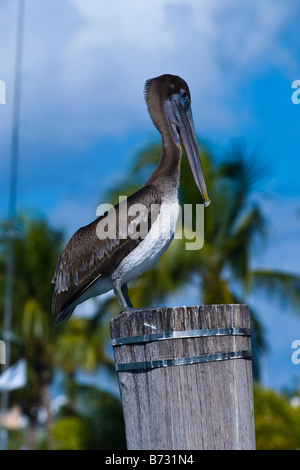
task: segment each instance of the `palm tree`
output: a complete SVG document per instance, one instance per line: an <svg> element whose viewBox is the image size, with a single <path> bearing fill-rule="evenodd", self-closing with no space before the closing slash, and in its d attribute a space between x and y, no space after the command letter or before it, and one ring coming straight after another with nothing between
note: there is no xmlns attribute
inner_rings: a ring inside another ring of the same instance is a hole
<svg viewBox="0 0 300 470"><path fill-rule="evenodd" d="M255 153L247 155L244 146L236 142L223 158L217 158L200 142L201 155L212 204L205 209L204 244L201 250L186 251L185 247L188 240L184 237L180 239L174 239L170 246L154 268L150 270L134 283L131 295L134 306L140 307L164 301L170 293L178 291L192 282L197 286L200 301L205 304L244 303L248 293L256 287L263 288L267 294L273 295L274 284L278 287L286 302L288 296L294 307L300 302L300 276L272 271L252 270L251 263L255 250L263 248L262 241L266 239L267 231L267 222L254 194L265 172ZM128 177L121 185L120 195L128 195L142 185L157 164L160 154L160 145L152 145L140 153ZM183 155L181 170L180 205L201 203L198 189L192 182L187 160ZM251 308L254 374L257 379L259 375L259 355L265 348L263 329L253 308ZM117 195L112 192L108 195L115 203ZM190 226L189 230L195 230L195 226Z"/></svg>
<svg viewBox="0 0 300 470"><path fill-rule="evenodd" d="M51 305L54 285L50 282L59 256L62 250L63 238L62 232L51 228L45 220L26 217L22 215L19 221L19 233L15 243L14 295L12 331L21 341L21 345L12 345L12 363L22 356L27 359L28 371L28 383L25 388L11 392L11 401L20 404L29 419L29 430L26 434L26 446L30 449L37 449L37 411L42 406L47 412L47 419L45 425L46 448L53 448L52 416L50 404L50 388L56 367L65 373L65 390L68 397L68 410L76 413L76 403L82 388L74 380L75 371L80 367L90 372L96 369L101 363L109 372L114 373L114 364L106 350L106 342L109 337L106 313L111 310L111 299L107 299L98 309L97 314L90 320L74 316L69 322L56 327L51 316ZM4 289L5 258L4 251L0 252L0 290ZM93 423L102 423L102 418L97 416L100 406L93 411L89 406L90 415L94 417ZM111 396L111 401L98 391L100 401L106 400L111 408L117 400ZM120 418L120 429L123 425L121 413L115 417L116 422ZM105 429L105 425L97 424L99 433Z"/></svg>
<svg viewBox="0 0 300 470"><path fill-rule="evenodd" d="M54 230L43 220L31 220L23 215L19 222L20 230L14 245L15 253L13 319L12 327L13 331L22 341L22 345L12 347L12 362L22 354L27 359L28 369L28 383L25 389L18 391L12 392L12 399L23 405L24 412L29 416L30 430L28 434L28 446L32 448L36 446L36 435L37 409L42 405L47 411L46 429L50 426L51 419L50 406L50 394L49 389L53 375L53 352L55 340L53 323L50 318L51 301L53 288L50 283L51 275L54 271L55 266L61 247L63 237L61 232Z"/></svg>
<svg viewBox="0 0 300 470"><path fill-rule="evenodd" d="M107 315L111 310L109 305L111 301L107 300L95 309L96 314L91 318L80 317L80 305L78 308L79 316L73 316L67 323L60 326L61 332L57 338L54 358L55 364L65 373L65 386L69 401L68 408L76 408L75 404L77 392L77 385L75 381L75 374L78 369L82 369L90 373L96 370L100 365L106 368L109 373L114 373L114 364L112 359L108 354L106 349L107 341L109 337L109 325Z"/></svg>
<svg viewBox="0 0 300 470"><path fill-rule="evenodd" d="M104 368L111 380L116 380L114 362L107 350L107 342L109 338L109 327L108 316L112 316L114 308L111 297L95 307L95 314L89 319L80 316L80 306L78 306L78 316L73 315L68 322L59 326L62 332L57 339L54 357L55 363L64 373L64 387L67 397L67 402L61 410L51 433L55 443L55 448L62 449L125 449L125 444L124 438L125 434L120 400L111 394L90 386L82 385L76 381L76 372L81 369L91 373L96 372L99 367Z"/></svg>

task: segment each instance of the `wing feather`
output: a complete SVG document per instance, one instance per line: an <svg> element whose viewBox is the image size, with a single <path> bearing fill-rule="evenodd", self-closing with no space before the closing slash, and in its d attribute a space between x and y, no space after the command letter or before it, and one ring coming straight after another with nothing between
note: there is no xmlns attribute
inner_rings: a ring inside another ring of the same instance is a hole
<svg viewBox="0 0 300 470"><path fill-rule="evenodd" d="M145 229L149 231L158 214L150 211L152 206L161 204L161 194L158 188L153 185L145 186L128 198L126 202L128 211L124 211L120 204L125 204L125 200L87 226L81 228L73 235L59 259L52 281L55 285L52 302L52 312L56 323L69 317L73 311L72 304L94 283L102 276L109 275L120 263L141 241L146 236ZM143 214L133 212L130 216L130 208L133 208L134 204L143 204ZM140 233L139 236L133 237L131 232L138 233L137 226L143 222L144 233ZM123 233L126 226L126 234ZM110 238L111 234L116 236ZM105 238L105 228L107 237Z"/></svg>

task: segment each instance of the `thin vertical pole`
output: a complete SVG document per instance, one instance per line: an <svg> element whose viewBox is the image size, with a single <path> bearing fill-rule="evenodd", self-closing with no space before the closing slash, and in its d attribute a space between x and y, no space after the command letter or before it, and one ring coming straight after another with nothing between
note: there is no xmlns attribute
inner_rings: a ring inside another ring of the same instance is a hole
<svg viewBox="0 0 300 470"><path fill-rule="evenodd" d="M6 355L5 359L4 370L10 366L11 340L11 324L12 316L13 294L14 260L14 241L16 233L16 213L17 195L18 173L19 145L20 114L21 104L22 65L23 53L24 20L25 12L25 0L18 0L17 25L16 47L15 58L15 72L13 102L13 116L11 146L10 181L9 194L9 225L7 245L7 261L6 268L5 291L3 327L4 332L3 336L6 348ZM3 390L1 394L1 416L4 417L9 405L9 395L7 390ZM7 430L2 425L0 436L0 449L7 449Z"/></svg>

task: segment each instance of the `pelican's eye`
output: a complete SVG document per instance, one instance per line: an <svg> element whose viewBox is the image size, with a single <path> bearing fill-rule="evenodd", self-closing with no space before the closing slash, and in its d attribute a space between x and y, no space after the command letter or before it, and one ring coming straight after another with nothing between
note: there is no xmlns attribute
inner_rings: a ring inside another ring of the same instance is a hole
<svg viewBox="0 0 300 470"><path fill-rule="evenodd" d="M181 101L185 108L188 109L190 106L190 102L188 94L186 91L187 90L182 89L180 92Z"/></svg>

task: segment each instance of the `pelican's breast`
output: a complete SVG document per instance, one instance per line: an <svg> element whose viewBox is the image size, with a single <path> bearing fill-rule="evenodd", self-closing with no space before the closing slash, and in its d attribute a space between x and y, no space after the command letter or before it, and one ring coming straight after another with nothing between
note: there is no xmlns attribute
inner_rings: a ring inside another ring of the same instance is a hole
<svg viewBox="0 0 300 470"><path fill-rule="evenodd" d="M159 213L156 219L147 235L132 252L125 257L113 273L112 279L121 278L122 285L139 276L159 259L159 258L166 250L173 239L179 214L180 208L177 195L175 197L164 199L160 207Z"/></svg>

